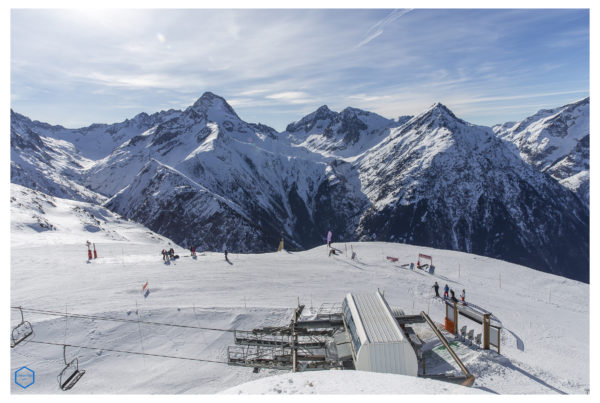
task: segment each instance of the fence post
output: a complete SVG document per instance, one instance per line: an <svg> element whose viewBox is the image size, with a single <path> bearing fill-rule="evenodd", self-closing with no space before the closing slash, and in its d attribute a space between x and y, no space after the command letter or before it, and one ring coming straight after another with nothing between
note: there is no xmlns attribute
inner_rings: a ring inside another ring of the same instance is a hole
<svg viewBox="0 0 600 403"><path fill-rule="evenodd" d="M483 315L483 349L489 350L490 348L490 314L488 313Z"/></svg>

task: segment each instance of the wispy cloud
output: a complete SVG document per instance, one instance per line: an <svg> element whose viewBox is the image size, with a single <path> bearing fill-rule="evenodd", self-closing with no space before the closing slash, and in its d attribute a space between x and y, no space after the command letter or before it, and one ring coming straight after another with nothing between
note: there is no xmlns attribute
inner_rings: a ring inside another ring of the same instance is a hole
<svg viewBox="0 0 600 403"><path fill-rule="evenodd" d="M371 27L369 29L366 33L363 38L354 48L360 48L379 36L384 32L385 27L404 15L413 10L411 9L400 9L393 11L387 16L383 19L379 21Z"/></svg>
<svg viewBox="0 0 600 403"><path fill-rule="evenodd" d="M296 104L301 104L308 103L312 102L312 101L307 93L298 91L286 91L288 92L283 92L267 95L266 98Z"/></svg>
<svg viewBox="0 0 600 403"><path fill-rule="evenodd" d="M112 105L127 105L132 110L151 112L169 107L182 108L188 106L206 90L225 97L245 120L263 122L281 129L324 103L336 111L351 106L373 111L388 117L415 113L437 101L470 113L474 123L486 124L475 109L485 105L498 107L494 122L512 118L500 112L511 103L542 103L544 93L559 105L571 101L589 86L589 10L499 10L381 9L245 10L241 9L147 10L123 10L89 13L70 10L40 10L16 9L11 12L11 107L35 119L58 123L79 120L82 126L94 122L113 122L128 116L112 112ZM570 44L558 52L552 46L562 39ZM483 119L492 120L490 111Z"/></svg>

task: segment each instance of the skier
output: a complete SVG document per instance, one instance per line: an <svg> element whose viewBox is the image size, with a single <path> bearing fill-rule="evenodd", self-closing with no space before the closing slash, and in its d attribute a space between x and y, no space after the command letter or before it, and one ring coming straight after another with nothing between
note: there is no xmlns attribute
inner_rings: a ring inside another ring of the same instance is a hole
<svg viewBox="0 0 600 403"><path fill-rule="evenodd" d="M451 298L452 302L458 302L458 301L455 296L455 294L453 290L450 290Z"/></svg>
<svg viewBox="0 0 600 403"><path fill-rule="evenodd" d="M439 298L440 297L439 294L439 286L437 282L437 280L434 285L431 287L434 288L436 296L435 294L435 296Z"/></svg>
<svg viewBox="0 0 600 403"><path fill-rule="evenodd" d="M196 251L195 246L191 246L190 249L191 255L195 257L196 255Z"/></svg>
<svg viewBox="0 0 600 403"><path fill-rule="evenodd" d="M163 259L165 261L169 260L168 259L168 254L166 250L164 248L161 253L162 253Z"/></svg>
<svg viewBox="0 0 600 403"><path fill-rule="evenodd" d="M463 305L466 305L465 300L466 292L465 294L465 289L463 289L460 295Z"/></svg>
<svg viewBox="0 0 600 403"><path fill-rule="evenodd" d="M226 250L224 251L225 259L227 262L228 260L228 251Z"/></svg>
<svg viewBox="0 0 600 403"><path fill-rule="evenodd" d="M447 299L448 297L449 286L446 284L444 288L444 299Z"/></svg>
<svg viewBox="0 0 600 403"><path fill-rule="evenodd" d="M327 243L328 247L332 247L331 246L332 233L330 229L327 234Z"/></svg>

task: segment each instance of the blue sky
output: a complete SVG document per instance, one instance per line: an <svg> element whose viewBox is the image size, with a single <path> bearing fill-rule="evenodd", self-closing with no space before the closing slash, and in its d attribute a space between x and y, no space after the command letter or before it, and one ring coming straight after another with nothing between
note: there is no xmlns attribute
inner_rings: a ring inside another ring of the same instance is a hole
<svg viewBox="0 0 600 403"><path fill-rule="evenodd" d="M415 114L440 100L460 117L473 123L487 125L521 119L543 108L559 106L589 96L589 11L585 9L523 10L424 9L182 10L60 10L12 9L11 14L11 108L31 118L68 127L80 127L95 123L115 123L144 111L150 113L169 108L185 109L207 90L225 97L244 121L265 123L279 130L324 104L337 111L349 106L370 110L389 118Z"/></svg>

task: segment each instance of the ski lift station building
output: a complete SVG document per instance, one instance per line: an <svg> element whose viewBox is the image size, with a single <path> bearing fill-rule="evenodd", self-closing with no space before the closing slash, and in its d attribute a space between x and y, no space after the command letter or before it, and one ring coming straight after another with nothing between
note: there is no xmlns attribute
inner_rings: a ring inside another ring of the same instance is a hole
<svg viewBox="0 0 600 403"><path fill-rule="evenodd" d="M418 375L418 360L414 349L409 340L407 335L399 325L391 309L381 294L377 293L368 295L347 294L342 304L342 317L347 334L350 341L351 351L355 369L374 372L393 373L414 376Z"/></svg>

